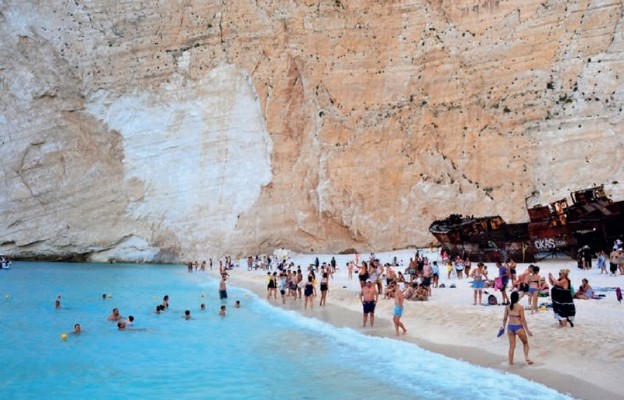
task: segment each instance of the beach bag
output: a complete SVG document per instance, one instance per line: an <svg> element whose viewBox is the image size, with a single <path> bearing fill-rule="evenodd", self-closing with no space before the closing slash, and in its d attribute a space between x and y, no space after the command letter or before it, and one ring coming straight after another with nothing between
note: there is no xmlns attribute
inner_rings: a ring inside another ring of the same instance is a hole
<svg viewBox="0 0 624 400"><path fill-rule="evenodd" d="M619 301L617 302L621 302L622 300L622 293L620 287L617 287L615 290L617 300Z"/></svg>
<svg viewBox="0 0 624 400"><path fill-rule="evenodd" d="M492 294L491 293L488 297L488 304L491 305L496 305L498 304L496 296Z"/></svg>

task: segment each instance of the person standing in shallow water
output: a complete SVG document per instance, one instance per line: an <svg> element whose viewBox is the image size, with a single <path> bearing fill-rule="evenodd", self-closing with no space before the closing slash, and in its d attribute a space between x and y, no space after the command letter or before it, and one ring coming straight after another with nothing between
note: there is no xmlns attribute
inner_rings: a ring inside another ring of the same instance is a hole
<svg viewBox="0 0 624 400"><path fill-rule="evenodd" d="M326 298L328 290L329 277L327 271L322 274L320 285L321 295L319 306L326 306Z"/></svg>
<svg viewBox="0 0 624 400"><path fill-rule="evenodd" d="M313 304L314 298L316 295L316 290L313 283L313 276L309 276L308 281L305 285L304 292L304 309L307 309L307 305L310 304L311 311L313 308Z"/></svg>
<svg viewBox="0 0 624 400"><path fill-rule="evenodd" d="M520 338L523 345L523 350L526 362L529 366L534 363L529 358L529 345L527 335L532 336L532 332L528 328L523 307L518 303L519 299L519 295L517 291L512 292L509 307L505 307L505 310L503 322L503 328L509 320L507 327L507 333L509 340L509 350L508 354L509 360L509 365L513 365L516 342L516 337Z"/></svg>
<svg viewBox="0 0 624 400"><path fill-rule="evenodd" d="M407 335L407 330L403 323L400 320L402 316L404 309L404 297L402 292L394 280L391 285L394 292L394 300L395 302L393 319L396 335L399 336L401 328L403 332L402 335Z"/></svg>
<svg viewBox="0 0 624 400"><path fill-rule="evenodd" d="M222 274L222 280L220 281L219 288L219 292L220 298L221 300L226 299L227 299L226 277L226 274Z"/></svg>
<svg viewBox="0 0 624 400"><path fill-rule="evenodd" d="M363 327L367 327L366 326L370 313L370 326L373 327L374 323L374 317L375 307L377 303L379 294L376 289L376 285L373 285L371 279L367 279L366 284L362 289L360 295L360 299L362 303L363 307Z"/></svg>

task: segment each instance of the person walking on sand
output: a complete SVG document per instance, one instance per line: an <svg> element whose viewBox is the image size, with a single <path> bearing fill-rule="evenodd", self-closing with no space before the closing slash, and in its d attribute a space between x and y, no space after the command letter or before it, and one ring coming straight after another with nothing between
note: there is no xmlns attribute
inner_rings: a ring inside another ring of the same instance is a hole
<svg viewBox="0 0 624 400"><path fill-rule="evenodd" d="M273 272L272 276L269 271L267 274L268 278L268 282L267 289L268 290L267 299L270 299L272 295L275 300L277 297L277 272Z"/></svg>
<svg viewBox="0 0 624 400"><path fill-rule="evenodd" d="M360 293L360 299L362 303L363 307L363 327L367 327L366 326L370 313L370 326L373 327L374 323L374 315L375 307L377 303L379 295L376 289L376 285L373 285L371 279L367 279L366 284L362 289Z"/></svg>
<svg viewBox="0 0 624 400"><path fill-rule="evenodd" d="M394 325L396 334L398 337L400 334L399 328L403 330L402 336L407 334L407 330L403 323L400 321L404 308L404 296L402 292L399 288L397 283L394 281L390 284L394 292L394 300L395 302L393 320Z"/></svg>
<svg viewBox="0 0 624 400"><path fill-rule="evenodd" d="M509 341L509 350L508 354L509 360L509 365L514 365L514 355L516 343L516 337L520 338L523 345L523 350L526 364L530 365L534 363L529 358L529 345L527 336L533 336L528 327L524 312L524 308L518 303L519 299L519 295L518 292L512 292L509 307L505 307L504 319L503 320L503 328L509 320L507 327L507 333Z"/></svg>
<svg viewBox="0 0 624 400"><path fill-rule="evenodd" d="M540 289L541 276L539 275L540 267L533 265L530 267L532 272L528 278L528 285L529 285L528 289L530 298L531 314L534 314L538 312L538 308L537 306Z"/></svg>
<svg viewBox="0 0 624 400"><path fill-rule="evenodd" d="M320 301L319 306L326 306L326 300L328 289L329 277L327 272L323 272L320 283L321 297Z"/></svg>
<svg viewBox="0 0 624 400"><path fill-rule="evenodd" d="M484 264L481 262L479 262L476 268L471 272L471 276L473 279L472 285L474 292L473 296L474 298L473 305L478 305L476 304L482 305L482 293L484 286L485 281L488 279L487 275L484 269Z"/></svg>
<svg viewBox="0 0 624 400"><path fill-rule="evenodd" d="M304 309L307 309L308 304L310 304L311 311L313 308L313 304L314 298L316 295L316 290L313 281L313 276L308 276L308 281L305 285L304 292Z"/></svg>
<svg viewBox="0 0 624 400"><path fill-rule="evenodd" d="M509 278L509 272L506 266L500 262L496 262L496 267L498 268L500 283L500 289L502 297L502 305L510 305L509 298L506 291Z"/></svg>

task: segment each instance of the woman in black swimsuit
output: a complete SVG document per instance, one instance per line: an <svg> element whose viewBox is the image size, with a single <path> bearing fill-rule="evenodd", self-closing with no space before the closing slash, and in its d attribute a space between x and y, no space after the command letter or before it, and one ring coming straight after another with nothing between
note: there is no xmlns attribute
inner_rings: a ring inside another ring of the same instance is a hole
<svg viewBox="0 0 624 400"><path fill-rule="evenodd" d="M310 308L313 309L313 304L314 298L316 295L316 290L313 283L313 277L309 275L308 280L308 281L305 286L304 291L304 309L307 309L308 302L310 304Z"/></svg>
<svg viewBox="0 0 624 400"><path fill-rule="evenodd" d="M367 279L369 278L368 269L367 263L363 260L359 271L358 277L360 284L362 288L364 287Z"/></svg>
<svg viewBox="0 0 624 400"><path fill-rule="evenodd" d="M326 304L326 298L328 290L328 284L329 280L327 271L322 274L320 286L321 293L321 297L319 306L325 306Z"/></svg>

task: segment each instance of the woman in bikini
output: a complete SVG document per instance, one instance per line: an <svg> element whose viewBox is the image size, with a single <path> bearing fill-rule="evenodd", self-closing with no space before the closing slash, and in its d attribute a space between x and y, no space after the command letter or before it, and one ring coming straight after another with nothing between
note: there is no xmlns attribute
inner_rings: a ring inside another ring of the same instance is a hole
<svg viewBox="0 0 624 400"><path fill-rule="evenodd" d="M540 288L540 282L541 278L539 274L539 267L534 265L532 268L532 273L529 275L528 280L529 288L528 286L530 300L531 310L531 314L537 313L538 311L537 305Z"/></svg>
<svg viewBox="0 0 624 400"><path fill-rule="evenodd" d="M509 365L513 365L513 361L516 343L516 336L519 337L523 345L523 349L526 363L530 365L534 363L529 358L529 345L527 335L532 337L532 332L529 330L525 316L523 307L518 303L519 299L519 295L518 292L512 292L510 298L510 306L505 308L503 324L504 327L509 319L509 323L507 326L507 333L510 345L508 354L509 358Z"/></svg>

